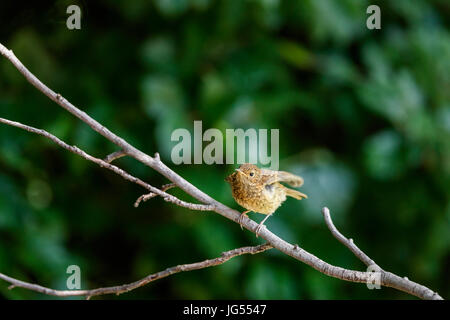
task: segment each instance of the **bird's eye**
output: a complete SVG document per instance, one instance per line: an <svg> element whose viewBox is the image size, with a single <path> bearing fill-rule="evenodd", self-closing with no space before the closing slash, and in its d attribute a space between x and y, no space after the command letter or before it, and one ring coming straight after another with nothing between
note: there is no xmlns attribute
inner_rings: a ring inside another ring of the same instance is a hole
<svg viewBox="0 0 450 320"><path fill-rule="evenodd" d="M249 174L252 178L254 176L254 172L250 172L251 173Z"/></svg>

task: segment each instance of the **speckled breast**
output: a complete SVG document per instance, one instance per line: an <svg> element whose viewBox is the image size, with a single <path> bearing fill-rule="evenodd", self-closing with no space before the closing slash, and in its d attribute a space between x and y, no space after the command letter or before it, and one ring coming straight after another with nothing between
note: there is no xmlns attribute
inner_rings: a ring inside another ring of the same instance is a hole
<svg viewBox="0 0 450 320"><path fill-rule="evenodd" d="M272 214L286 199L286 195L281 185L277 183L270 185L266 185L265 187L257 188L254 187L250 188L241 187L237 187L232 188L233 197L234 197L237 203L248 210L249 210L263 214Z"/></svg>

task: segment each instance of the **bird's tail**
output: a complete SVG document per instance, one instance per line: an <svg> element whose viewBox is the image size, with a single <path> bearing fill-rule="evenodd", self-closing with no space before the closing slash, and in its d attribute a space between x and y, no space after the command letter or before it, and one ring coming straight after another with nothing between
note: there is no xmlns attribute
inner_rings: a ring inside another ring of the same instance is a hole
<svg viewBox="0 0 450 320"><path fill-rule="evenodd" d="M291 189L284 186L283 185L284 189L285 187L286 195L292 197L296 199L301 200L304 198L308 198L307 195L296 190Z"/></svg>

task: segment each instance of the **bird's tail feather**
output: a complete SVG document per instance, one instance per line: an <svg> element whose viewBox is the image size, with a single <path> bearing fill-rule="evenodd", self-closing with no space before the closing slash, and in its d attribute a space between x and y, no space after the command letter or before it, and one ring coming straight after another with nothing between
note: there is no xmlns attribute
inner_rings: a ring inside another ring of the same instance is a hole
<svg viewBox="0 0 450 320"><path fill-rule="evenodd" d="M291 189L286 187L284 187L286 192L286 195L292 197L296 199L301 200L304 198L308 198L307 195L300 192L296 190Z"/></svg>

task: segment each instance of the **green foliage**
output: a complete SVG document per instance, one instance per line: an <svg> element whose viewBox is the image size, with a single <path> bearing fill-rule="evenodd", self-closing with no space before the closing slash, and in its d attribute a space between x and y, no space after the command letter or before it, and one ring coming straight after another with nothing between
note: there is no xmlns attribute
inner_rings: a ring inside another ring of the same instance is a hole
<svg viewBox="0 0 450 320"><path fill-rule="evenodd" d="M372 31L365 28L367 1L351 0L248 0L244 1L180 0L78 2L83 11L82 30L72 32L65 27L66 7L78 1L58 1L54 3L0 4L0 42L10 48L36 76L67 99L137 147L150 154L158 151L170 167L219 201L239 210L224 179L234 166L174 165L170 162L171 132L177 128L192 129L194 120L203 120L203 128L280 128L280 168L305 177L303 191L310 197L303 201L288 200L267 223L268 229L333 264L362 271L365 267L328 233L319 209L328 205L339 228L384 268L435 289L445 298L450 297L450 44L448 3L444 1L376 1L382 12L382 29ZM192 212L155 198L135 209L132 204L144 190L62 149L43 138L11 127L0 125L0 273L64 290L67 265L78 264L82 271L82 288L123 284L171 266L219 256L222 251L262 242L215 213ZM147 298L206 299L361 299L411 298L393 289L368 290L365 285L346 283L326 276L273 250L256 256L242 256L217 267L176 275L113 299ZM101 158L116 148L32 87L5 58L0 59L0 117L39 127ZM167 183L161 176L131 159L122 158L116 164L156 186ZM0 283L0 296L13 299L48 297L21 289L7 290L7 283ZM193 200L178 189L169 191L184 199ZM261 215L250 212L250 217L260 222Z"/></svg>

